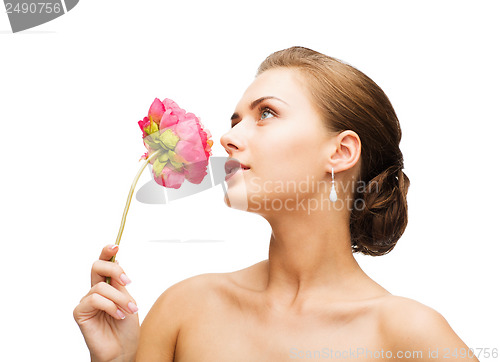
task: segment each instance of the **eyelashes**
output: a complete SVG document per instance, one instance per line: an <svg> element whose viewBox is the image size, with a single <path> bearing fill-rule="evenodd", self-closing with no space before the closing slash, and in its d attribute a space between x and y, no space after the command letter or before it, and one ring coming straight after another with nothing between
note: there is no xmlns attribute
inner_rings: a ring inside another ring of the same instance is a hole
<svg viewBox="0 0 500 362"><path fill-rule="evenodd" d="M275 112L270 108L266 106L259 106L259 113L261 117L263 113L267 112L269 113L274 117L276 116L276 112ZM264 119L260 118L259 121L263 120ZM265 119L267 119L266 117Z"/></svg>
<svg viewBox="0 0 500 362"><path fill-rule="evenodd" d="M267 106L263 105L260 105L258 109L259 119L256 121L258 124L270 118L279 116L278 115L277 112L274 111L274 110ZM269 113L272 117L268 117L262 118L262 115L265 113ZM238 124L240 122L238 121L239 122L234 122L231 124L231 128L232 128Z"/></svg>

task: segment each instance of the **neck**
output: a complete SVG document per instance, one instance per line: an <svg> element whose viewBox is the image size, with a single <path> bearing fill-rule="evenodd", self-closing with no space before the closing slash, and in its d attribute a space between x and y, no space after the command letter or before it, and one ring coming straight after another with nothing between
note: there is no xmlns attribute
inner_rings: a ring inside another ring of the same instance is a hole
<svg viewBox="0 0 500 362"><path fill-rule="evenodd" d="M272 229L267 267L267 282L266 293L272 300L283 308L298 306L304 301L323 295L327 292L329 296L336 293L336 298L342 299L354 292L359 294L359 286L366 284L368 278L360 268L352 253L349 226L349 216L339 213L320 212L307 215L293 213L265 218L270 222Z"/></svg>

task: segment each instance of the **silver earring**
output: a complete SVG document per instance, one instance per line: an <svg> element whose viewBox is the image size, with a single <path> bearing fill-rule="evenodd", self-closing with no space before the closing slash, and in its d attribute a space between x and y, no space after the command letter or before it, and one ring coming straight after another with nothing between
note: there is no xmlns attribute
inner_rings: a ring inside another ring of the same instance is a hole
<svg viewBox="0 0 500 362"><path fill-rule="evenodd" d="M331 192L329 198L331 202L335 202L337 200L337 196L334 183L334 170L332 167L332 185Z"/></svg>

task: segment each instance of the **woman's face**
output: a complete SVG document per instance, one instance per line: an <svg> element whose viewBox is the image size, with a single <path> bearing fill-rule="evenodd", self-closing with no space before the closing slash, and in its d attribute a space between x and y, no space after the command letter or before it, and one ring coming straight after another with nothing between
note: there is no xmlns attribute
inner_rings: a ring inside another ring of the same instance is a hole
<svg viewBox="0 0 500 362"><path fill-rule="evenodd" d="M267 214L279 211L287 211L302 210L304 206L302 199L316 198L321 194L328 196L329 189L325 191L325 185L331 185L331 177L329 165L329 156L332 150L332 135L328 133L311 101L306 84L298 70L286 68L277 68L266 71L258 76L248 88L237 105L231 120L231 129L221 137L221 143L231 157L236 159L249 169L239 171L227 179L228 191L225 198L226 203L230 202L229 206L262 214ZM317 190L317 181L322 181L323 189Z"/></svg>

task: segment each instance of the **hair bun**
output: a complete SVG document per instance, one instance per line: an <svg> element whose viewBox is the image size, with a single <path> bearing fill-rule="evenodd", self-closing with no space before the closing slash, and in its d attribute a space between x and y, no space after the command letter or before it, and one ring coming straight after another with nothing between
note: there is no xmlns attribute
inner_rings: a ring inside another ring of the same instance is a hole
<svg viewBox="0 0 500 362"><path fill-rule="evenodd" d="M375 256L386 254L392 250L404 232L408 221L407 193L410 183L409 179L399 163L388 168L373 178L362 192L358 192L356 202L351 214L350 225L353 251Z"/></svg>

